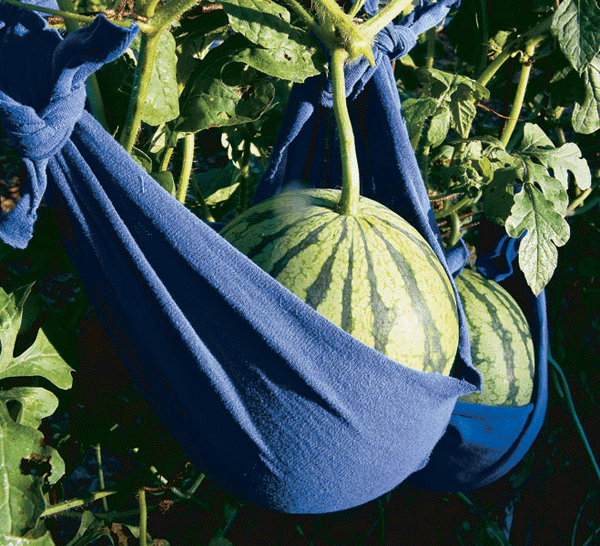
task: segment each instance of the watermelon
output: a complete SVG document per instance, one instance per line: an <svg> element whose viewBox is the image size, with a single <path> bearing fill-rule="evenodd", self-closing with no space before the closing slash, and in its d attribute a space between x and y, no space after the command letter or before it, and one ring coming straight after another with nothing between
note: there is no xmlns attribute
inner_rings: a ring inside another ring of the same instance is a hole
<svg viewBox="0 0 600 546"><path fill-rule="evenodd" d="M497 283L472 270L465 269L456 280L457 289L463 303L471 340L473 363L483 377L482 393L474 393L461 397L459 401L495 406L521 406L530 403L533 387L533 381L535 369L535 357L533 343L528 323L522 311L512 296Z"/></svg>
<svg viewBox="0 0 600 546"><path fill-rule="evenodd" d="M345 215L338 212L339 190L318 189L289 191L256 205L237 217L221 231L222 236L291 291L331 321L358 339L398 362L415 369L449 375L454 360L458 344L458 314L452 286L439 260L425 239L408 223L392 211L372 200L360 197L358 215Z"/></svg>

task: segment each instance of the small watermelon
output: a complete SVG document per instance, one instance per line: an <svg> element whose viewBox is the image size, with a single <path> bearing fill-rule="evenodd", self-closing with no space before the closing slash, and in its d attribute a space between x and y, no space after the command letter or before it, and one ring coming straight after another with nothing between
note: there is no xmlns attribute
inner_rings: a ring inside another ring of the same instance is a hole
<svg viewBox="0 0 600 546"><path fill-rule="evenodd" d="M482 392L462 396L459 401L496 406L521 406L529 403L532 395L535 366L535 355L530 331L526 318L517 303L509 293L497 283L472 270L465 269L456 280L457 289L463 303L471 340L473 363L483 377Z"/></svg>
<svg viewBox="0 0 600 546"><path fill-rule="evenodd" d="M449 375L458 345L458 319L456 303L450 282L436 255L426 241L410 224L388 209L372 200L361 197L359 214L344 215L337 212L340 191L319 189L290 191L258 204L236 218L221 231L222 236L286 287L327 318L355 337L398 362L415 369Z"/></svg>

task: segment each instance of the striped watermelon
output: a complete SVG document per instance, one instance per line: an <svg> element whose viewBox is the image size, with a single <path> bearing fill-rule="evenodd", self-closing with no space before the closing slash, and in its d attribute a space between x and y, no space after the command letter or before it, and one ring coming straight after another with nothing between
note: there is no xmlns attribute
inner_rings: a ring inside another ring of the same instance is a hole
<svg viewBox="0 0 600 546"><path fill-rule="evenodd" d="M508 292L495 282L474 271L465 269L456 280L456 286L464 306L471 339L473 364L481 372L483 379L482 393L474 393L461 397L460 401L497 406L521 406L529 403L532 395L535 366L534 348L527 320L516 302Z"/></svg>
<svg viewBox="0 0 600 546"><path fill-rule="evenodd" d="M458 343L458 323L456 303L450 282L438 259L429 245L415 229L393 212L372 200L361 198L359 215L353 216L343 215L337 212L340 191L319 189L287 192L253 207L229 223L221 232L227 240L290 290L327 318L360 340L395 360L414 369L450 374Z"/></svg>

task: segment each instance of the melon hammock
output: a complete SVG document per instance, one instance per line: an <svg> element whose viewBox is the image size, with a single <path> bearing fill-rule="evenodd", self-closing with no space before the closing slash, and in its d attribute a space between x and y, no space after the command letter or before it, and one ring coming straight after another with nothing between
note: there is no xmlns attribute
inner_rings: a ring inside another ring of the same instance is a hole
<svg viewBox="0 0 600 546"><path fill-rule="evenodd" d="M543 293L532 308L537 368L533 403L519 408L456 403L458 398L477 389L482 381L472 364L463 306L458 297L459 343L452 376L420 372L397 364L340 329L273 279L163 190L85 110L84 79L103 64L124 52L139 29L117 27L99 15L93 23L63 38L36 14L0 2L0 120L24 159L29 180L14 210L0 217L0 237L19 249L27 245L41 198L55 210L65 246L91 300L135 380L156 413L193 461L223 489L248 501L285 512L315 513L346 509L375 499L417 474L428 489L467 490L493 481L517 463L532 443L543 421L547 377L544 359L547 336ZM345 67L354 76L347 93L357 133L363 195L386 205L416 228L431 246L449 278L463 266L451 256L465 256L459 247L445 255L404 122L390 59L400 58L416 44L418 35L445 19L455 0L417 5L414 15L388 27L374 44L375 68L362 63ZM334 141L325 79L318 77L293 87L267 172L256 190L260 200L278 193L283 182L299 180L297 157L310 158L313 164L307 179L308 186L339 187L340 173L336 162L320 162L318 154ZM367 0L364 7L371 15L379 9L378 1Z"/></svg>
<svg viewBox="0 0 600 546"><path fill-rule="evenodd" d="M321 189L289 191L256 205L232 221L221 231L221 235L287 288L327 318L355 337L398 362L419 370L450 375L458 344L458 313L451 284L437 257L425 239L408 223L392 211L372 200L361 198L357 215L345 215L338 212L341 191Z"/></svg>
<svg viewBox="0 0 600 546"><path fill-rule="evenodd" d="M458 291L463 303L471 338L473 363L483 376L482 393L474 393L461 397L459 401L497 406L520 406L530 403L532 394L535 369L535 357L533 343L528 323L522 311L512 296L497 283L472 270L465 269L455 281Z"/></svg>

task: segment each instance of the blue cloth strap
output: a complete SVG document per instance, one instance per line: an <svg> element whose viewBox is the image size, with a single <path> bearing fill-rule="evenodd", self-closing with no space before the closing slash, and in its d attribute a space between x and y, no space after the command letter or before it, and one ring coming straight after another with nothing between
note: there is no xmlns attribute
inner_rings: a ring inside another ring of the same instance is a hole
<svg viewBox="0 0 600 546"><path fill-rule="evenodd" d="M118 55L132 39L136 29L113 28L100 16L95 24L103 39L95 42L95 31L79 32L67 44L36 15L0 3L0 120L24 155L29 178L23 199L13 211L1 217L0 232L3 240L15 246L26 246L41 194L56 211L65 246L96 309L136 381L162 421L202 470L228 491L250 501L285 512L327 512L357 506L387 492L423 466L445 430L458 396L474 391L480 377L459 357L456 378L418 372L391 360L343 332L272 279L161 188L86 111L64 108L62 123L53 125L42 117L51 103L77 92L78 77L100 65L99 56L88 58L85 54L100 47L106 60ZM412 199L421 188L401 192L400 200ZM42 157L27 157L37 148L50 152ZM17 73L28 75L21 82L8 77ZM427 211L421 225L432 226ZM60 148L66 128L74 127ZM57 132L37 131L44 124Z"/></svg>

